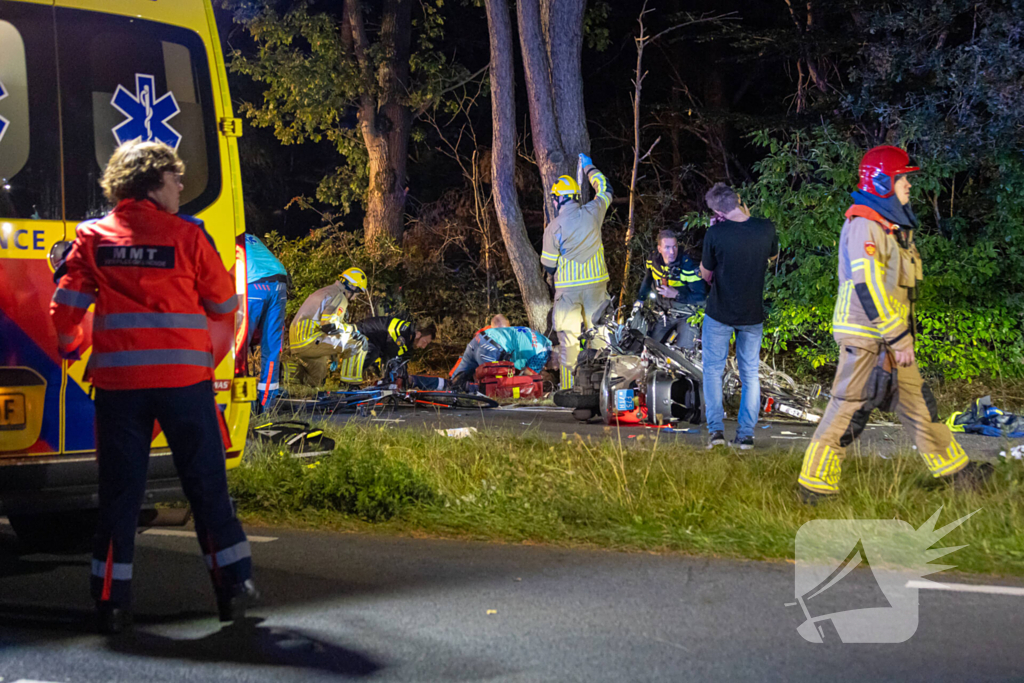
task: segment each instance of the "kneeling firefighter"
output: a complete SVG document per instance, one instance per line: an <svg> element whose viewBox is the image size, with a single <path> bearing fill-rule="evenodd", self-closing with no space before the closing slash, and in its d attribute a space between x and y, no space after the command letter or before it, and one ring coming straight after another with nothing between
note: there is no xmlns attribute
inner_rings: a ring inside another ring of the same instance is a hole
<svg viewBox="0 0 1024 683"><path fill-rule="evenodd" d="M561 389L572 388L572 375L580 350L579 338L581 331L591 329L593 315L608 298L606 283L609 278L604 256L601 228L612 198L607 178L595 167L589 156L580 153L579 162L596 194L595 199L581 206L580 186L569 176L560 176L550 190L555 208L555 215L544 231L541 262L547 273L554 276L553 328L558 334L561 349L560 368Z"/></svg>
<svg viewBox="0 0 1024 683"><path fill-rule="evenodd" d="M689 350L696 346L697 330L687 321L697 307L703 306L706 300L706 284L701 277L698 266L689 256L680 252L675 234L667 229L658 233L657 248L646 261L646 273L634 305L634 311L639 308L648 297L653 297L661 317L649 336L659 342L665 342L675 332L675 346Z"/></svg>
<svg viewBox="0 0 1024 683"><path fill-rule="evenodd" d="M366 275L361 269L352 267L346 270L339 276L338 281L311 294L303 303L296 314L289 329L289 340L291 353L296 359L298 380L309 386L318 387L324 382L330 370L329 358L346 359L367 350L368 346L366 339L353 324L347 323L347 310L350 299L360 290L365 291L368 283Z"/></svg>
<svg viewBox="0 0 1024 683"><path fill-rule="evenodd" d="M918 282L923 278L921 259L912 237L918 222L909 204L911 184L906 175L916 170L905 151L888 145L869 150L861 160L858 190L852 193L854 203L846 212L839 245L839 291L833 317L834 337L841 350L829 405L805 453L799 480L802 498L809 502L837 492L845 448L861 434L873 409L895 409L934 478L947 477L969 485L985 477L988 469L970 461L937 414L934 396L919 374L914 351L914 305Z"/></svg>

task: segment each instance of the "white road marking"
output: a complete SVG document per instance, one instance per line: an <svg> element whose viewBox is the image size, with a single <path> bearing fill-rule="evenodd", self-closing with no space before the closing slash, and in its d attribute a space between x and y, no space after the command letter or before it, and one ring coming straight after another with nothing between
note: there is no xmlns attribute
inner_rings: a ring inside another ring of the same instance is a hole
<svg viewBox="0 0 1024 683"><path fill-rule="evenodd" d="M159 528L151 528L141 532L145 535L164 536L195 538L195 532L182 530ZM248 541L258 543L264 543L278 540L278 537L258 536L251 536L247 536Z"/></svg>
<svg viewBox="0 0 1024 683"><path fill-rule="evenodd" d="M909 580L904 587L911 588L953 591L1016 596L1024 597L1024 588L1018 587L987 585L961 584L940 583L931 581L913 580Z"/></svg>
<svg viewBox="0 0 1024 683"><path fill-rule="evenodd" d="M33 679L20 679L12 683L58 683L56 682L41 681ZM4 679L0 678L0 682Z"/></svg>

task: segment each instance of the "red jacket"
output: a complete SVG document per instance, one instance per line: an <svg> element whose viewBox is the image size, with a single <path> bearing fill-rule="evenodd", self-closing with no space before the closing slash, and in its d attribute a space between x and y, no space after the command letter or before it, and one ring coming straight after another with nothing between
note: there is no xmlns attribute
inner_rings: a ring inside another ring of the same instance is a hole
<svg viewBox="0 0 1024 683"><path fill-rule="evenodd" d="M168 213L149 200L124 200L107 216L78 226L74 243L66 261L67 273L60 279L51 304L51 316L56 327L61 356L74 358L84 350L85 335L81 324L90 304L95 302L89 370L92 382L99 388L113 390L180 387L214 379L215 360L207 320L230 317L238 307L233 282L202 224Z"/></svg>

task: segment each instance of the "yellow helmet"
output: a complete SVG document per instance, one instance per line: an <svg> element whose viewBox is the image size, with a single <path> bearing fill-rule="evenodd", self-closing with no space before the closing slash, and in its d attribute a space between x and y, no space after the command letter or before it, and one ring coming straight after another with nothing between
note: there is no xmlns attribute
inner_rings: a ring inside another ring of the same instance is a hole
<svg viewBox="0 0 1024 683"><path fill-rule="evenodd" d="M364 291L367 289L368 280L366 275L362 269L356 267L352 267L345 270L338 278L348 282L351 286Z"/></svg>
<svg viewBox="0 0 1024 683"><path fill-rule="evenodd" d="M571 197L579 199L580 193L580 188L576 180L569 176L563 175L558 178L551 188L550 194L562 197Z"/></svg>

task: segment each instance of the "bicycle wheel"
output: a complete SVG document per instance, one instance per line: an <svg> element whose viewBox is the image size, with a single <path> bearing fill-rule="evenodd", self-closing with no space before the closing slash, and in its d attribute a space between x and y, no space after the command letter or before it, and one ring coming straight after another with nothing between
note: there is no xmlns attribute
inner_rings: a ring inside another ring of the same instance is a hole
<svg viewBox="0 0 1024 683"><path fill-rule="evenodd" d="M409 393L409 397L415 406L422 406L440 408L476 409L494 408L498 406L498 402L486 396L478 394L467 394L444 391L418 391Z"/></svg>

